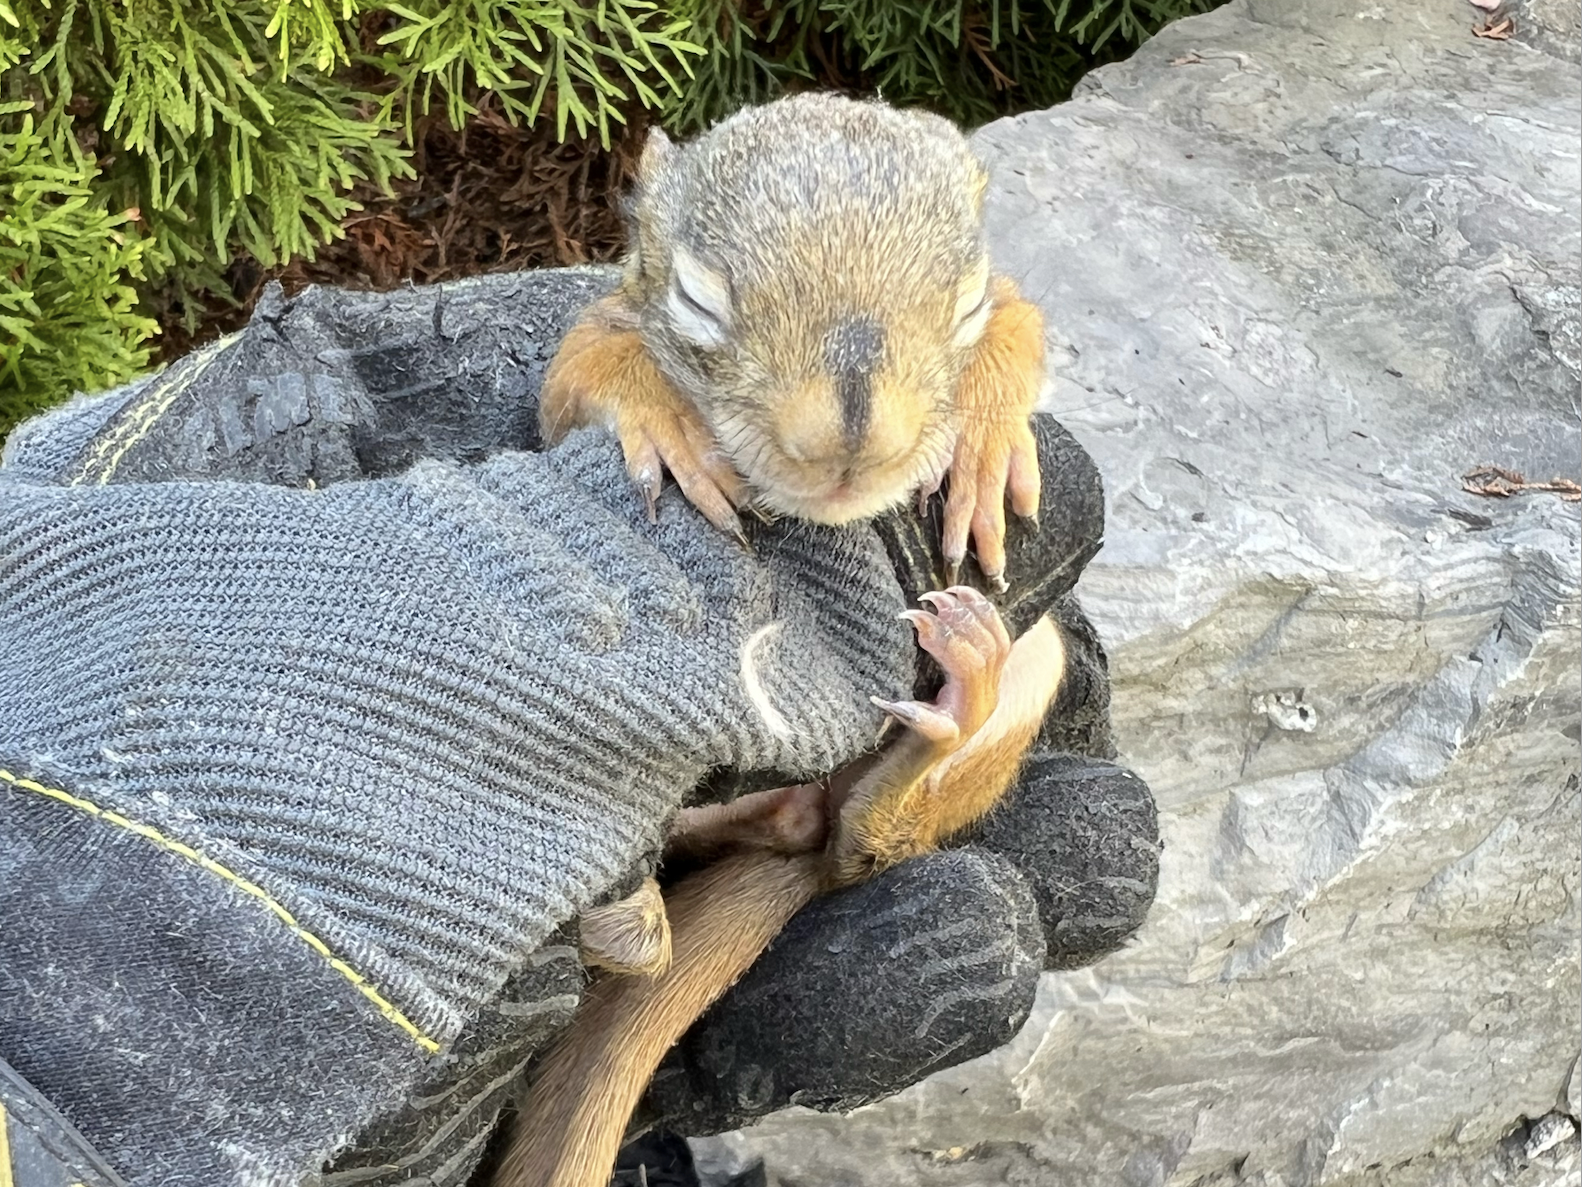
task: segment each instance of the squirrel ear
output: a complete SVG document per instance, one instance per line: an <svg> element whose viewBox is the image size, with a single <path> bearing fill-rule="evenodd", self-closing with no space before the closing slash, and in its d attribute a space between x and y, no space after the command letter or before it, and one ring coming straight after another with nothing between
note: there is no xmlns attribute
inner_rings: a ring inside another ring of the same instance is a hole
<svg viewBox="0 0 1582 1187"><path fill-rule="evenodd" d="M958 287L954 313L956 324L954 339L956 349L969 350L980 341L987 327L992 305L989 296L990 262L986 254L979 257L962 279Z"/></svg>
<svg viewBox="0 0 1582 1187"><path fill-rule="evenodd" d="M671 249L672 282L667 295L665 308L672 326L682 337L705 349L715 349L725 344L731 323L732 313L729 283L724 275L703 265L679 242Z"/></svg>
<svg viewBox="0 0 1582 1187"><path fill-rule="evenodd" d="M989 174L982 166L974 162L969 187L969 197L974 219L982 217L984 201L989 180Z"/></svg>
<svg viewBox="0 0 1582 1187"><path fill-rule="evenodd" d="M661 128L654 126L649 133L638 165L638 179L644 183L650 183L657 177L674 153L674 145Z"/></svg>

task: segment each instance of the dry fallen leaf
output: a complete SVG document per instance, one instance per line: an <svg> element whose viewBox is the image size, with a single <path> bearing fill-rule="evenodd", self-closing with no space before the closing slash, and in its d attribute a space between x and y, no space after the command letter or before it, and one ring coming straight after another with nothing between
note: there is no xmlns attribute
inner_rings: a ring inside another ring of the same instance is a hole
<svg viewBox="0 0 1582 1187"><path fill-rule="evenodd" d="M1514 31L1514 22L1511 17L1506 17L1497 24L1483 27L1473 26L1472 31L1476 37L1495 40L1508 40Z"/></svg>
<svg viewBox="0 0 1582 1187"><path fill-rule="evenodd" d="M1556 478L1546 482L1530 482L1520 473L1490 464L1477 467L1463 475L1463 488L1466 492L1487 497L1505 498L1523 492L1543 492L1559 494L1565 502L1582 502L1582 486L1570 479Z"/></svg>

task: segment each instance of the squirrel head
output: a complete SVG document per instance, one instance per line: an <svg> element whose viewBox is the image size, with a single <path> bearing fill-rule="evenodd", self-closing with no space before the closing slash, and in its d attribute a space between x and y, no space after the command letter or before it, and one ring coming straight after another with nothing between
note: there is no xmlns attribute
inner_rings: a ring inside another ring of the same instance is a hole
<svg viewBox="0 0 1582 1187"><path fill-rule="evenodd" d="M763 510L831 524L867 518L898 504L948 465L956 436L954 388L988 321L989 264L980 224L987 175L957 128L938 116L822 94L806 94L741 111L690 143L679 145L654 131L645 149L630 211L632 230L626 285L638 298L642 339L662 372L697 407Z"/></svg>

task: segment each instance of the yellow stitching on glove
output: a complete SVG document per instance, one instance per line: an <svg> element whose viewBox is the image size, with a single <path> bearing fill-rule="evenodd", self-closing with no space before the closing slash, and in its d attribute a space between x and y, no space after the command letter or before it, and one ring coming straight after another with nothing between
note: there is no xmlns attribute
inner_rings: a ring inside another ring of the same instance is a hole
<svg viewBox="0 0 1582 1187"><path fill-rule="evenodd" d="M7 1124L7 1112L3 1102L0 1102L0 1187L14 1187L13 1171L9 1143Z"/></svg>
<svg viewBox="0 0 1582 1187"><path fill-rule="evenodd" d="M292 932L327 961L329 965L379 1009L388 1020L410 1035L425 1052L434 1053L440 1049L440 1044L425 1034L351 966L335 956L324 942L300 926L288 910L264 889L189 846L167 837L151 826L134 820L58 789L48 787L0 768L0 779L18 788L46 796L148 839L157 845L220 877L261 902L287 925ZM0 1177L0 1187L6 1187L6 1180Z"/></svg>
<svg viewBox="0 0 1582 1187"><path fill-rule="evenodd" d="M221 338L194 352L161 378L154 381L125 419L112 427L100 437L80 464L78 472L70 481L70 485L107 484L125 456L154 426L169 406L199 378L219 355L239 336L239 332Z"/></svg>

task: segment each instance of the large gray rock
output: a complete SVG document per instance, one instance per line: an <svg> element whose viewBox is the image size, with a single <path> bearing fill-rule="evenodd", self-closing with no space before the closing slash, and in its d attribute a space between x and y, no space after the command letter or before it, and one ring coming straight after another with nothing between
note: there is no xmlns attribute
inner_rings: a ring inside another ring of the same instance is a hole
<svg viewBox="0 0 1582 1187"><path fill-rule="evenodd" d="M1464 0L1241 0L1168 29L1131 60L1096 72L1067 105L985 127L976 141L996 170L989 219L1000 261L1049 312L1054 381L1046 401L1092 452L1109 482L1108 544L1084 579L1085 601L1111 648L1121 755L1152 783L1167 843L1157 907L1132 947L1090 971L1046 975L1034 1017L1011 1046L843 1119L793 1110L698 1147L715 1166L761 1154L784 1185L1025 1183L1061 1187L1557 1184L1576 1174L1579 1022L1579 507L1548 493L1493 500L1462 492L1461 474L1488 461L1544 479L1579 471L1580 71L1526 15L1526 43L1476 40Z"/></svg>

